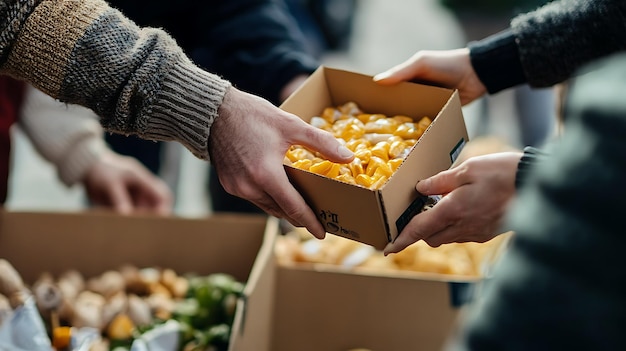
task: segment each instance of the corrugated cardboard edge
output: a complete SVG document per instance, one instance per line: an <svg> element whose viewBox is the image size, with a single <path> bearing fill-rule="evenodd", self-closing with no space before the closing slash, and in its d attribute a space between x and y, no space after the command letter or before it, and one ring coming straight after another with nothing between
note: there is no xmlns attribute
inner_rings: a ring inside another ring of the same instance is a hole
<svg viewBox="0 0 626 351"><path fill-rule="evenodd" d="M407 212L413 203L420 196L415 189L416 179L423 179L434 175L449 168L453 163L452 155L447 155L447 153L458 149L459 141L463 140L463 146L469 139L462 112L458 91L454 90L450 95L429 126L413 148L401 166L380 191L381 203L385 198L394 199L393 203L394 207L386 205L385 222L388 229L388 235L393 242L399 234L396 221L403 216L412 217L421 211L417 208ZM412 168L410 173L406 167ZM459 116L454 112L460 111ZM425 166L422 162L428 162ZM416 166L422 164L421 168ZM436 150L436 154L431 150ZM437 125L441 126L435 129ZM402 203L404 208L400 207Z"/></svg>
<svg viewBox="0 0 626 351"><path fill-rule="evenodd" d="M401 279L390 277L372 277L342 272L323 272L279 267L277 273L277 287L275 299L281 304L275 306L273 321L272 351L292 351L347 350L357 348L391 351L420 350L439 350L461 310L450 305L450 290L448 284L435 281Z"/></svg>
<svg viewBox="0 0 626 351"><path fill-rule="evenodd" d="M119 268L122 264L130 263L140 267L157 265L171 268L178 272L205 274L226 271L242 281L246 281L263 242L267 217L259 215L218 214L203 218L162 217L154 215L142 215L122 216L101 211L65 212L12 211L2 212L2 226L0 230L0 256L9 259L26 282L34 282L44 270L56 275L69 269L79 269L85 277L91 277L110 269ZM218 240L217 245L212 245L213 240Z"/></svg>
<svg viewBox="0 0 626 351"><path fill-rule="evenodd" d="M262 246L256 259L245 287L243 295L237 303L236 313L231 332L229 347L229 351L245 351L249 350L262 351L269 350L273 316L276 274L274 248L277 236L280 231L279 219L269 216Z"/></svg>

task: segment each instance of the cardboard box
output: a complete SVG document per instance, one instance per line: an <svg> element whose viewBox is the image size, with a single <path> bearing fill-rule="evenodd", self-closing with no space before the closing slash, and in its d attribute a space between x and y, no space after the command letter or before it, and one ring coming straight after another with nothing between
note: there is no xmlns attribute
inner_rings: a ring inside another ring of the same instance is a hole
<svg viewBox="0 0 626 351"><path fill-rule="evenodd" d="M256 287L239 308L231 340L231 349L237 351L253 350L258 351L347 351L358 348L362 348L373 351L440 350L454 329L459 316L470 299L479 279L451 279L442 275L412 274L383 275L375 274L353 273L331 268L321 269L278 266L274 260L259 276Z"/></svg>
<svg viewBox="0 0 626 351"><path fill-rule="evenodd" d="M77 269L86 277L96 276L110 269L116 269L127 263L142 267L155 266L174 269L178 274L193 273L204 275L215 273L227 273L244 283L257 271L265 271L273 255L273 244L279 229L277 218L258 215L230 214L217 214L203 219L190 219L171 217L137 216L120 216L113 214L97 212L73 213L29 212L12 212L0 211L0 257L8 260L17 270L26 283L33 283L44 270L57 275L69 269ZM247 294L251 294L253 289L246 287Z"/></svg>
<svg viewBox="0 0 626 351"><path fill-rule="evenodd" d="M18 271L26 282L33 282L45 270L57 275L68 269L79 269L86 277L98 275L109 269L116 269L126 262L140 267L157 266L171 268L180 274L189 273L208 274L220 272L231 274L244 283L248 278L265 240L272 240L278 231L277 224L263 216L253 215L216 215L201 219L190 219L171 217L143 216L121 216L101 212L67 213L39 212L4 212L0 213L0 257L7 259Z"/></svg>
<svg viewBox="0 0 626 351"><path fill-rule="evenodd" d="M422 199L415 189L416 182L449 168L469 139L464 121L458 91L407 82L392 86L382 86L373 82L370 76L322 66L291 96L281 105L282 109L301 117L308 122L313 116L319 116L325 107L335 107L348 102L356 102L365 113L381 113L388 116L405 115L417 120L427 115L434 120L400 167L381 189L373 190L339 181L285 165L286 171L291 181L314 211L328 232L368 244L380 249L393 240L413 216L421 210Z"/></svg>
<svg viewBox="0 0 626 351"><path fill-rule="evenodd" d="M318 350L345 351L360 348L373 351L442 350L449 337L453 334L461 315L470 302L480 297L481 282L489 277L494 264L505 251L513 232L500 234L494 241L482 244L473 243L467 250L475 255L476 271L453 275L411 270L391 270L388 265L359 266L351 268L337 264L296 261L289 254L292 245L276 245L276 256L258 277L262 279L247 298L247 304L237 311L245 311L237 325L241 329L233 330L232 350L285 351L314 351ZM444 251L451 255L463 255L459 252ZM284 238L278 237L277 244Z"/></svg>

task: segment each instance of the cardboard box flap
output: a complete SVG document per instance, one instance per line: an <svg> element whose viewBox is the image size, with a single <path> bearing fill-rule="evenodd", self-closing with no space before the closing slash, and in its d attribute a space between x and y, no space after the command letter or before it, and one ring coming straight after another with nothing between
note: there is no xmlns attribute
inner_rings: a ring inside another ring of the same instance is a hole
<svg viewBox="0 0 626 351"><path fill-rule="evenodd" d="M340 105L353 100L367 113L382 113L389 116L400 115L407 115L406 110L414 113L409 117L420 118L425 115L434 118L449 99L452 91L447 89L404 82L391 86L384 86L373 83L371 76L361 74L338 69L321 66L307 79L307 84L303 85L281 105L281 109L294 114L307 121L312 117L321 115L320 106L328 107ZM303 100L302 96L315 97ZM423 103L424 99L428 100L428 104Z"/></svg>
<svg viewBox="0 0 626 351"><path fill-rule="evenodd" d="M451 306L450 288L447 283L423 280L419 281L389 277L372 278L367 276L343 273L320 272L290 268L278 267L276 297L277 304L273 322L272 351L292 351L347 350L361 348L373 350L403 351L417 347L421 350L440 350L443 342L449 334L458 314L458 309Z"/></svg>
<svg viewBox="0 0 626 351"><path fill-rule="evenodd" d="M447 89L404 82L391 86L385 86L373 83L371 76L335 69L326 68L325 72L329 90L333 99L333 106L337 106L350 101L355 101L365 113L381 113L388 116L401 115L407 115L418 120L423 116L429 116L433 119L439 112L441 107L446 104L451 94L451 90ZM428 101L427 105L423 101ZM407 114L408 110L412 114Z"/></svg>
<svg viewBox="0 0 626 351"><path fill-rule="evenodd" d="M464 121L455 111L460 110L460 101L456 90L441 110L400 167L380 191L382 200L385 206L385 214L392 240L399 234L397 223L402 216L410 218L417 214L418 208L410 208L411 204L419 195L415 189L417 181L429 177L449 168L457 157L463 147L469 140Z"/></svg>
<svg viewBox="0 0 626 351"><path fill-rule="evenodd" d="M319 68L307 78L307 84L303 84L281 104L280 108L295 115L308 122L313 116L322 112L323 111L318 111L320 106L332 106L333 100L329 93L328 86L323 69ZM301 99L300 96L314 96L314 99Z"/></svg>
<svg viewBox="0 0 626 351"><path fill-rule="evenodd" d="M276 240L276 236L280 231L278 218L270 217L267 224L265 238L244 289L243 297L238 302L230 339L229 350L269 350L269 338L272 325L268 321L272 319L274 306L275 282L275 259L274 248ZM264 316L264 318L249 318L249 316Z"/></svg>
<svg viewBox="0 0 626 351"><path fill-rule="evenodd" d="M295 168L286 166L286 172L296 188L301 193L305 200L317 215L328 233L346 236L361 242L367 233L386 233L383 221L378 194L366 188L357 186L349 186L345 183ZM344 212L340 217L338 209L353 208L356 204L358 208L354 211ZM303 188L310 189L324 189L324 191L304 191ZM371 219L377 219L378 227L372 225ZM380 245L386 245L386 239L383 235ZM345 223L353 223L347 227Z"/></svg>
<svg viewBox="0 0 626 351"><path fill-rule="evenodd" d="M116 269L128 263L141 267L157 265L173 269L180 273L190 273L207 274L221 272L230 274L240 281L246 281L263 240L267 217L259 215L216 215L201 219L187 219L171 217L141 216L122 216L100 212L70 213L1 212L0 241L0 256L10 261L26 281L32 284L44 270L57 275L69 269L78 269L87 277L100 274L109 269Z"/></svg>

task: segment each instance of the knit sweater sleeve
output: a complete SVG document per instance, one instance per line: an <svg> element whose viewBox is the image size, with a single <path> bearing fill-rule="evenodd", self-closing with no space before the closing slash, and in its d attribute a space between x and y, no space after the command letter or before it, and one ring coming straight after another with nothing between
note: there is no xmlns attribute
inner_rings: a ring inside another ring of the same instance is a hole
<svg viewBox="0 0 626 351"><path fill-rule="evenodd" d="M571 77L578 68L598 58L626 49L626 2L615 0L570 0L552 2L534 11L518 16L512 20L510 30L492 36L479 41L468 44L473 65L479 77L491 94L522 83L527 83L535 87L547 87L564 81Z"/></svg>
<svg viewBox="0 0 626 351"><path fill-rule="evenodd" d="M500 91L513 86L524 83L526 80L519 56L519 52L512 30L507 30L488 37L480 41L469 43L470 57L473 68L481 81L485 86L490 94L494 94Z"/></svg>
<svg viewBox="0 0 626 351"><path fill-rule="evenodd" d="M516 233L513 242L495 269L493 277L484 288L477 303L466 311L463 331L458 334L463 342L448 350L576 350L623 349L626 341L623 329L626 322L626 274L622 262L626 240L623 207L619 205L626 196L626 165L620 158L626 151L626 109L624 69L626 65L626 54L620 54L597 62L576 77L566 104L566 116L563 137L550 151L549 162L543 162L533 169L528 185L523 188L510 208L507 225Z"/></svg>
<svg viewBox="0 0 626 351"><path fill-rule="evenodd" d="M151 28L140 28L102 0L8 0L0 3L0 72L28 81L44 92L64 102L82 105L97 113L104 128L112 132L137 135L145 139L179 141L199 158L208 159L208 141L210 128L230 83L213 74L204 71L191 62L172 38L162 30Z"/></svg>
<svg viewBox="0 0 626 351"><path fill-rule="evenodd" d="M548 153L537 148L528 146L523 149L523 154L518 164L516 175L515 183L516 189L520 189L526 182L529 175L536 164L544 159L548 156Z"/></svg>
<svg viewBox="0 0 626 351"><path fill-rule="evenodd" d="M626 49L626 2L619 0L571 0L552 2L537 11L522 15L513 19L511 26L517 41L521 60L529 83L534 86L541 87L551 86L570 78L574 72L582 66L596 59L607 56L613 53Z"/></svg>

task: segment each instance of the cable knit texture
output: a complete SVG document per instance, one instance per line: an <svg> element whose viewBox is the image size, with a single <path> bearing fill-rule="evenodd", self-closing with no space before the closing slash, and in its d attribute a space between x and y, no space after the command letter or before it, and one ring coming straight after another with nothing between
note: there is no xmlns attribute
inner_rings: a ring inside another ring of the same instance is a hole
<svg viewBox="0 0 626 351"><path fill-rule="evenodd" d="M548 153L540 149L528 146L523 148L523 155L518 163L518 167L516 172L516 176L515 183L516 189L520 189L527 181L528 175L531 174L533 167L535 167L538 162L542 161L548 157Z"/></svg>
<svg viewBox="0 0 626 351"><path fill-rule="evenodd" d="M105 129L127 135L134 134L146 139L179 141L198 157L208 160L208 139L211 126L230 83L213 74L201 70L186 57L173 39L162 30L150 28L140 28L101 0L7 0L0 3L0 73L7 74L29 81L36 87L61 101L86 106L98 114Z"/></svg>

